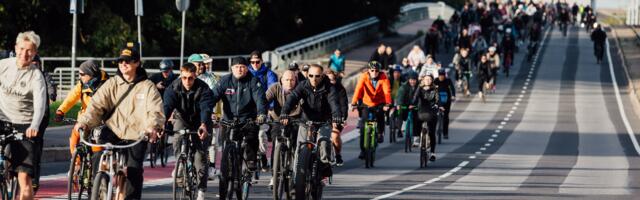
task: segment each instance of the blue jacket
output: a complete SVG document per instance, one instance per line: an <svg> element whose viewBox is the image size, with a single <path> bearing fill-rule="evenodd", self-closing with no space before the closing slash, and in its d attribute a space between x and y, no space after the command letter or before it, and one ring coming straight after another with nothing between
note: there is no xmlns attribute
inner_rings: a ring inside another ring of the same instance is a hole
<svg viewBox="0 0 640 200"><path fill-rule="evenodd" d="M269 69L263 64L259 70L257 71L250 66L248 66L248 68L252 75L258 79L265 87L263 87L263 88L266 93L267 88L274 84L278 82L278 80L277 76L273 71Z"/></svg>

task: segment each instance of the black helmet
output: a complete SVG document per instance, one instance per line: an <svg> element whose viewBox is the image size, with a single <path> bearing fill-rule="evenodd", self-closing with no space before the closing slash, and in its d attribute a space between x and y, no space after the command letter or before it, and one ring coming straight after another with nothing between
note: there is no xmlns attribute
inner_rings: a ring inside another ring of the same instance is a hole
<svg viewBox="0 0 640 200"><path fill-rule="evenodd" d="M381 69L381 64L379 62L375 61L370 61L367 65L368 68L371 69L379 69L377 70Z"/></svg>
<svg viewBox="0 0 640 200"><path fill-rule="evenodd" d="M414 71L410 71L406 74L406 78L407 80L410 79L416 79L417 81L418 77L418 74Z"/></svg>
<svg viewBox="0 0 640 200"><path fill-rule="evenodd" d="M443 68L442 68L438 70L438 74L441 75L446 75L446 70Z"/></svg>
<svg viewBox="0 0 640 200"><path fill-rule="evenodd" d="M163 59L163 61L162 59L159 65L160 70L163 71L170 70L172 69L174 65L172 61L167 59Z"/></svg>
<svg viewBox="0 0 640 200"><path fill-rule="evenodd" d="M297 70L299 69L299 65L297 63L293 62L289 64L288 69L291 70Z"/></svg>

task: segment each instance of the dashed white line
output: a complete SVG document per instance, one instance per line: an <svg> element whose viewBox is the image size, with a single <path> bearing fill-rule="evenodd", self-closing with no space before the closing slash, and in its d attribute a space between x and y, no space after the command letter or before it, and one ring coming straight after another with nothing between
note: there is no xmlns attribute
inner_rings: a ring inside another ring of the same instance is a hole
<svg viewBox="0 0 640 200"><path fill-rule="evenodd" d="M502 125L506 125L506 122L502 121L501 124Z"/></svg>
<svg viewBox="0 0 640 200"><path fill-rule="evenodd" d="M507 121L511 120L507 117L508 118L505 118L502 120Z"/></svg>
<svg viewBox="0 0 640 200"><path fill-rule="evenodd" d="M474 153L477 155L479 155L483 153L479 151L478 151Z"/></svg>
<svg viewBox="0 0 640 200"><path fill-rule="evenodd" d="M495 133L499 133L502 131L500 130L495 130ZM497 134L493 134L495 135Z"/></svg>
<svg viewBox="0 0 640 200"><path fill-rule="evenodd" d="M492 145L489 143L487 143L483 146L487 146L488 147Z"/></svg>
<svg viewBox="0 0 640 200"><path fill-rule="evenodd" d="M452 175L460 170L468 164L469 164L469 161L463 161L456 167L452 169L446 173L441 175L440 176L426 181L422 183L407 187L400 190L373 198L373 200L376 200L389 198L405 192L419 188L438 181L446 178Z"/></svg>
<svg viewBox="0 0 640 200"><path fill-rule="evenodd" d="M481 147L480 150L481 151L485 151L487 149L485 147Z"/></svg>
<svg viewBox="0 0 640 200"><path fill-rule="evenodd" d="M496 138L499 136L496 134L492 134L492 136L490 137Z"/></svg>
<svg viewBox="0 0 640 200"><path fill-rule="evenodd" d="M475 159L477 157L474 155L470 156L469 155L469 159Z"/></svg>
<svg viewBox="0 0 640 200"><path fill-rule="evenodd" d="M502 125L498 126L498 129L503 129L504 127L505 126Z"/></svg>

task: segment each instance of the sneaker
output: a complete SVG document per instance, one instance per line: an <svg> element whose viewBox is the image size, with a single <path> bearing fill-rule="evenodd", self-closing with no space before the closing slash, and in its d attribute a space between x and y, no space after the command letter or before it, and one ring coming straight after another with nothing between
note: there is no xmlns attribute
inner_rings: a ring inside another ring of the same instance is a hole
<svg viewBox="0 0 640 200"><path fill-rule="evenodd" d="M198 190L197 196L197 200L205 200L205 191L201 190Z"/></svg>
<svg viewBox="0 0 640 200"><path fill-rule="evenodd" d="M339 154L337 154L336 157L336 166L341 167L339 166L343 166L344 162L343 164L342 156Z"/></svg>
<svg viewBox="0 0 640 200"><path fill-rule="evenodd" d="M362 159L360 160L364 159L364 152L361 151L358 157L358 159Z"/></svg>
<svg viewBox="0 0 640 200"><path fill-rule="evenodd" d="M435 153L431 153L431 156L429 160L432 161L432 162L436 160L436 158Z"/></svg>
<svg viewBox="0 0 640 200"><path fill-rule="evenodd" d="M270 180L269 184L268 185L269 190L272 191L274 190L274 180L273 176Z"/></svg>
<svg viewBox="0 0 640 200"><path fill-rule="evenodd" d="M217 175L217 169L214 167L209 167L208 172L208 180L215 180L215 179Z"/></svg>
<svg viewBox="0 0 640 200"><path fill-rule="evenodd" d="M256 161L248 161L246 162L247 168L251 171L255 171L257 168Z"/></svg>

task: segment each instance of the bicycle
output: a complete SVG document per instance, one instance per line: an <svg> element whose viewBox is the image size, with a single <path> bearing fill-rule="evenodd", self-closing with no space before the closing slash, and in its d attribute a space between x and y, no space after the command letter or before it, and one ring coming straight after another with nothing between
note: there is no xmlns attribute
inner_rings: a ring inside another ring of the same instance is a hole
<svg viewBox="0 0 640 200"><path fill-rule="evenodd" d="M250 126L254 125L251 120L241 121L236 119L231 121L219 121L220 124L230 129L227 140L223 143L223 151L220 170L221 173L220 178L220 199L233 199L233 193L235 193L237 199L247 199L252 183L253 172L246 167L246 161L243 157L244 147L246 146L246 142L241 132L237 130L245 126Z"/></svg>
<svg viewBox="0 0 640 200"><path fill-rule="evenodd" d="M422 129L420 133L420 168L426 168L428 164L429 159L432 153L428 150L431 146L429 133L428 135L428 124L426 121L422 123Z"/></svg>
<svg viewBox="0 0 640 200"><path fill-rule="evenodd" d="M413 125L413 112L415 109L416 108L409 109L409 107L407 106L400 106L400 109L403 110L408 110L408 113L406 121L405 130L405 153L411 152L412 150L412 146L413 130L414 126Z"/></svg>
<svg viewBox="0 0 640 200"><path fill-rule="evenodd" d="M438 140L437 141L439 145L440 143L441 145L443 136L444 128L444 113L442 110L438 110L437 116L438 118L436 135ZM449 100L449 96L448 96L447 92L443 91L438 92L438 93L440 97L439 106L441 107L445 107Z"/></svg>
<svg viewBox="0 0 640 200"><path fill-rule="evenodd" d="M390 129L389 137L389 141L390 143L394 143L397 142L397 136L398 138L401 130L401 121L398 112L400 111L396 110L392 112L391 112L388 118L389 122L389 131Z"/></svg>
<svg viewBox="0 0 640 200"><path fill-rule="evenodd" d="M167 145L169 145L168 140L168 136L164 133L159 139L158 137L158 142L153 144L149 144L149 158L150 166L151 168L155 168L158 158L160 162L161 167L166 167L169 155L169 148L167 148Z"/></svg>
<svg viewBox="0 0 640 200"><path fill-rule="evenodd" d="M274 141L273 160L272 162L274 183L272 190L274 200L275 199L283 199L292 200L292 195L291 191L293 185L293 171L291 168L292 161L294 160L294 154L296 147L295 141L296 143L294 128L298 122L294 121L289 121L289 123L280 130Z"/></svg>
<svg viewBox="0 0 640 200"><path fill-rule="evenodd" d="M177 156L176 163L172 176L173 176L173 184L172 188L174 200L179 199L195 199L197 194L197 187L196 183L197 175L194 164L195 154L194 150L195 146L194 141L194 137L198 137L198 131L191 131L187 129L176 131L172 133L182 136L180 143L180 152Z"/></svg>
<svg viewBox="0 0 640 200"><path fill-rule="evenodd" d="M381 112L379 107L372 107L362 106L363 109L368 109L368 114L367 118L364 123L363 141L365 168L373 168L374 166L376 149L378 145L377 136L379 131L377 125L376 113Z"/></svg>
<svg viewBox="0 0 640 200"><path fill-rule="evenodd" d="M294 177L295 199L314 199L312 200L322 199L322 194L323 186L322 180L327 170L331 170L331 165L323 165L322 157L320 150L322 148L327 150L328 145L333 145L328 137L322 137L318 138L319 130L321 127L326 126L329 122L319 122L309 121L305 124L309 130L307 131L308 137L304 142L299 143L296 160L294 161L295 165ZM331 176L329 176L329 183L331 183Z"/></svg>
<svg viewBox="0 0 640 200"><path fill-rule="evenodd" d="M5 155L5 149L9 143L16 141L20 141L24 140L24 133L21 133L15 129L12 124L0 121L0 180L2 180L0 183L0 195L3 200L15 199L19 199L17 174L9 170L11 164L7 161L7 157Z"/></svg>
<svg viewBox="0 0 640 200"><path fill-rule="evenodd" d="M82 199L84 191L89 198L91 196L92 176L92 166L93 164L91 160L93 153L92 149L88 146L83 144L77 144L75 150L71 158L69 170L70 173L68 179L68 199L71 200L74 194L77 194L77 199Z"/></svg>
<svg viewBox="0 0 640 200"><path fill-rule="evenodd" d="M123 150L136 146L141 142L148 139L144 135L137 140L125 145L116 145L111 143L101 144L92 143L85 140L84 130L79 129L81 143L90 147L100 147L104 148L100 157L98 172L96 173L93 181L90 199L93 200L102 200L121 199L120 195L122 191L126 191L126 184L123 183L126 179L126 170L124 166L126 166L126 154ZM94 134L95 139L97 135ZM113 194L117 195L115 198Z"/></svg>

